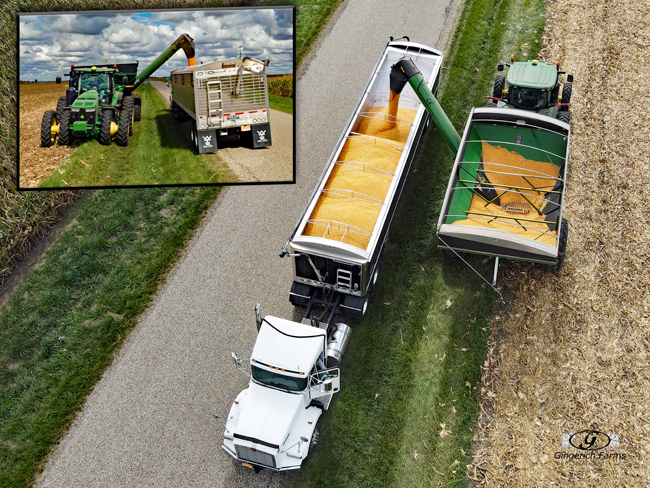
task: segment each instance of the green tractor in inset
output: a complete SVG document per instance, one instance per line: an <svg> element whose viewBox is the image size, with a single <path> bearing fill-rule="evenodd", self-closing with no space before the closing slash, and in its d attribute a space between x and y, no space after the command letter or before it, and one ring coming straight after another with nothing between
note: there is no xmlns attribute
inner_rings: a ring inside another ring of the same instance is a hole
<svg viewBox="0 0 650 488"><path fill-rule="evenodd" d="M71 65L70 72L66 74L70 79L66 95L59 98L56 110L46 111L42 119L41 136L41 147L51 147L58 138L59 145L69 145L74 137L81 138L97 137L100 144L110 145L114 139L119 146L127 146L133 131L133 123L141 119L141 98L132 92L181 48L185 51L190 66L195 64L194 40L187 34L183 34L138 75L138 61L110 60L93 61L83 64ZM56 83L61 84L61 77L56 77Z"/></svg>
<svg viewBox="0 0 650 488"><path fill-rule="evenodd" d="M569 74L565 83L561 84L559 76L567 73L560 71L559 62L555 65L550 65L543 61L514 62L514 58L511 58L511 64L505 64L508 68L507 77L499 74L495 79L492 97L487 97L486 107L501 107L514 108L537 112L568 123L570 119L569 111L572 89L573 75ZM496 67L499 72L504 71L504 64L500 64Z"/></svg>

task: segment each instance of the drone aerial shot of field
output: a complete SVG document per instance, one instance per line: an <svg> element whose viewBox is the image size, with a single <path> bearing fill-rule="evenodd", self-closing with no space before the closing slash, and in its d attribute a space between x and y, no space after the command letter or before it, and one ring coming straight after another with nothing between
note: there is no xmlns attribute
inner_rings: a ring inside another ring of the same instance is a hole
<svg viewBox="0 0 650 488"><path fill-rule="evenodd" d="M21 15L19 40L20 50L20 107L19 188L61 188L223 183L288 182L293 180L293 141L292 90L278 97L268 76L293 79L293 17L291 8L186 12L134 12L95 14L78 13ZM256 40L242 37L247 30L266 29L259 19L272 20L275 32ZM228 41L208 35L216 26L229 36Z"/></svg>

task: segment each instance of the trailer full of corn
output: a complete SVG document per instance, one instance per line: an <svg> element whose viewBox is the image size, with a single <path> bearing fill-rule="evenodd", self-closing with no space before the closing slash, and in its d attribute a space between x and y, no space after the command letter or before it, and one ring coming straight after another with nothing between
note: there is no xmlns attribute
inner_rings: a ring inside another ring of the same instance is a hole
<svg viewBox="0 0 650 488"><path fill-rule="evenodd" d="M191 136L193 149L199 153L215 152L217 148L217 136L236 135L255 149L270 146L271 136L266 69L270 60L260 61L247 56L241 59L233 59L186 67L172 71L170 78L172 90L170 97L172 115L176 120L188 117L192 119Z"/></svg>

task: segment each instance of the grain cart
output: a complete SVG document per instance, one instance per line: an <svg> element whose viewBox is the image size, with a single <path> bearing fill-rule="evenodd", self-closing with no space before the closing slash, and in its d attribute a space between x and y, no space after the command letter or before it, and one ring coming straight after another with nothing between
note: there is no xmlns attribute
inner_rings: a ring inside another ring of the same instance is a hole
<svg viewBox="0 0 650 488"><path fill-rule="evenodd" d="M514 58L511 58L511 64L499 64L496 69L500 72L504 71L504 66L508 67L507 78L502 75L496 76L493 89L493 97L488 97L487 107L500 107L515 108L533 111L568 123L570 119L569 109L572 90L573 75L567 75L567 82L560 84L560 75L567 74L560 70L559 62L555 65L550 65L542 61L535 60L523 62L514 62ZM560 86L562 90L560 95Z"/></svg>
<svg viewBox="0 0 650 488"><path fill-rule="evenodd" d="M269 60L260 61L246 56L244 58L213 62L196 66L188 66L171 72L172 93L170 99L172 114L175 120L188 117L192 119L191 130L192 148L200 154L217 151L217 135L225 135L234 134L243 137L247 136L254 149L271 146L270 120L266 71Z"/></svg>
<svg viewBox="0 0 650 488"><path fill-rule="evenodd" d="M425 83L410 59L403 59L393 67L396 87L406 82L412 85L434 119L441 119L448 128L442 132L456 157L437 227L438 244L446 253L456 256L466 252L495 256L495 282L499 258L526 260L544 265L556 270L563 264L569 225L562 216L570 128L567 122L540 113L503 106L472 109L461 140Z"/></svg>
<svg viewBox="0 0 650 488"><path fill-rule="evenodd" d="M249 359L251 377L248 386L236 398L226 419L222 449L240 463L248 468L282 471L299 469L303 460L314 450L319 438L319 421L322 413L328 409L333 395L340 390L340 363L348 341L350 328L344 324L308 324L295 322L271 316L261 318L258 305L256 309L258 336ZM243 360L232 354L236 367L241 369Z"/></svg>
<svg viewBox="0 0 650 488"><path fill-rule="evenodd" d="M133 129L133 122L141 119L141 98L132 92L155 71L180 49L184 50L190 65L194 64L194 42L187 34L183 34L138 75L138 61L112 60L101 60L71 65L70 72L65 75L70 77L69 86L64 97L60 97L55 111L46 111L42 119L41 136L41 145L48 148L58 139L60 145L69 145L74 137L85 138L97 136L101 144L110 145L115 138L118 145L126 146ZM57 77L56 82L60 84L61 78Z"/></svg>
<svg viewBox="0 0 650 488"><path fill-rule="evenodd" d="M296 306L307 307L307 314L313 306L334 303L343 315L360 320L366 313L369 293L377 281L379 261L398 202L417 146L428 119L425 108L409 85L401 94L392 93L390 87L391 66L405 56L421 70L428 90L437 90L443 54L435 49L403 39L391 39L387 44L353 113L330 158L303 213L280 254L292 256L294 280L290 293L290 302Z"/></svg>

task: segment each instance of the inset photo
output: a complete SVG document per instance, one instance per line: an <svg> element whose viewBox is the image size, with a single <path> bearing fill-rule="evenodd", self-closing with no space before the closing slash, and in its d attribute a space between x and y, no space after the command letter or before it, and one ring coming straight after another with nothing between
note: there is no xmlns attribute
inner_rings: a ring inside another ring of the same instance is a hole
<svg viewBox="0 0 650 488"><path fill-rule="evenodd" d="M267 8L46 13L19 13L19 94L18 189L103 188L182 185L294 183L294 6Z"/></svg>

